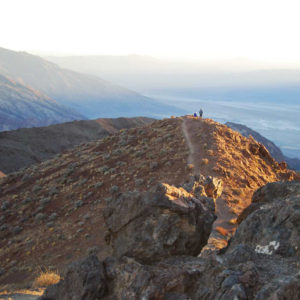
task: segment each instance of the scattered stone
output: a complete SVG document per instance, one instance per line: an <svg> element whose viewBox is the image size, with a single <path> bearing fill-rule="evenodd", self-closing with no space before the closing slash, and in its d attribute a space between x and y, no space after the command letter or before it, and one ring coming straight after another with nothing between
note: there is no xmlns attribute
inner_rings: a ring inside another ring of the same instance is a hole
<svg viewBox="0 0 300 300"><path fill-rule="evenodd" d="M211 198L216 199L221 196L221 195L223 191L223 184L222 180L215 177L209 176L208 176L205 181L204 184L204 188L206 193L208 197L213 197Z"/></svg>

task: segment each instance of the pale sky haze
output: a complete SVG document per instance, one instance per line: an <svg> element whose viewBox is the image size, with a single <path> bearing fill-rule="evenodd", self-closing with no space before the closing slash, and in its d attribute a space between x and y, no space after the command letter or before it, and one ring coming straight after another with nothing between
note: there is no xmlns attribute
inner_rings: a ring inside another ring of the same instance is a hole
<svg viewBox="0 0 300 300"><path fill-rule="evenodd" d="M257 60L294 63L300 63L300 41L299 37L300 23L300 0L181 0L35 0L0 0L0 47L16 50L22 50L32 52L42 52L50 54L94 54L124 55L132 53L174 59L197 60L208 59L229 59L237 57L243 57Z"/></svg>

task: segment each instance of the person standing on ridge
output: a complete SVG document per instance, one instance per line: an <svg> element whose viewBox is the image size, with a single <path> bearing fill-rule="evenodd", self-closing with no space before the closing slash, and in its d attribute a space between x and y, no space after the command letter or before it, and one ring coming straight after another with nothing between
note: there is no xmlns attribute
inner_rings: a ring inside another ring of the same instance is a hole
<svg viewBox="0 0 300 300"><path fill-rule="evenodd" d="M202 107L199 112L200 119L201 117L202 119L203 112Z"/></svg>

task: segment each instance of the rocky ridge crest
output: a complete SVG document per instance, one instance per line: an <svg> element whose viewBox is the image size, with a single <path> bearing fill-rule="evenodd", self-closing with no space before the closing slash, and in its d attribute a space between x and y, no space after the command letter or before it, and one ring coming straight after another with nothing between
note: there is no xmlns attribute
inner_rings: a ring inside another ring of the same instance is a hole
<svg viewBox="0 0 300 300"><path fill-rule="evenodd" d="M146 262L133 251L128 252L117 249L123 240L129 243L128 232L135 236L135 228L140 226L149 231L148 238L135 240L137 246L142 250L144 243L148 243L165 258L171 255L197 255L205 250L205 241L214 246L207 250L223 248L234 233L238 215L250 204L253 191L271 181L291 180L297 177L296 173L287 169L275 161L264 147L253 139L248 139L220 124L208 119L201 120L185 117L160 120L144 127L122 130L101 140L83 144L40 164L9 175L0 180L0 205L1 209L0 236L1 285L31 280L36 275L35 271L41 266L56 268L62 271L68 263L85 257L87 252L97 248L100 261L114 254L120 260L126 253L142 265ZM174 233L172 225L165 233L163 229L156 231L154 219L144 223L133 212L121 232L113 220L113 214L118 215L113 204L121 205L121 200L130 190L138 198L131 200L134 206L138 205L135 201L149 197L151 206L146 206L161 223L170 226L168 222L174 222ZM194 165L190 160L190 152L183 130L184 121L188 132L188 137L194 148ZM151 190L158 185L165 188L158 196ZM218 218L214 221L209 202L216 206L214 213ZM151 263L158 263L151 256L152 249L148 254L148 258ZM156 240L150 241L151 233L155 232ZM157 199L161 199L161 205L153 205ZM213 228L210 234L207 228ZM206 228L199 236L202 228ZM182 228L177 224L184 224Z"/></svg>

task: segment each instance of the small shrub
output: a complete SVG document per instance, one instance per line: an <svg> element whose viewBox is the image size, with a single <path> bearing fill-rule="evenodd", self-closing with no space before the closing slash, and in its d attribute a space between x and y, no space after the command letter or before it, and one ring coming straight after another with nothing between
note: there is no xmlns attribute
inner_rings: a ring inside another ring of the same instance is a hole
<svg viewBox="0 0 300 300"><path fill-rule="evenodd" d="M152 162L150 162L150 169L152 170L157 168L158 166L158 162L154 161Z"/></svg>
<svg viewBox="0 0 300 300"><path fill-rule="evenodd" d="M207 154L210 156L213 156L214 155L214 151L210 149L211 150L207 150Z"/></svg>
<svg viewBox="0 0 300 300"><path fill-rule="evenodd" d="M187 166L188 170L193 170L194 169L194 165L192 164L188 164Z"/></svg>
<svg viewBox="0 0 300 300"><path fill-rule="evenodd" d="M109 190L111 194L115 194L119 191L119 187L115 185L114 185L109 189L111 190Z"/></svg>
<svg viewBox="0 0 300 300"><path fill-rule="evenodd" d="M61 278L57 271L53 271L48 270L44 271L41 271L38 277L34 280L33 287L36 288L40 288L47 287L51 285L53 285L59 282Z"/></svg>
<svg viewBox="0 0 300 300"><path fill-rule="evenodd" d="M32 189L32 192L35 193L39 192L42 188L40 187L42 186L34 185Z"/></svg>
<svg viewBox="0 0 300 300"><path fill-rule="evenodd" d="M98 171L99 172L103 173L103 174L109 170L109 167L105 165L105 166L99 168Z"/></svg>
<svg viewBox="0 0 300 300"><path fill-rule="evenodd" d="M103 186L103 182L101 181L100 181L95 184L95 188L99 188Z"/></svg>
<svg viewBox="0 0 300 300"><path fill-rule="evenodd" d="M203 165L207 165L209 162L209 160L205 158L201 160L201 162Z"/></svg>

